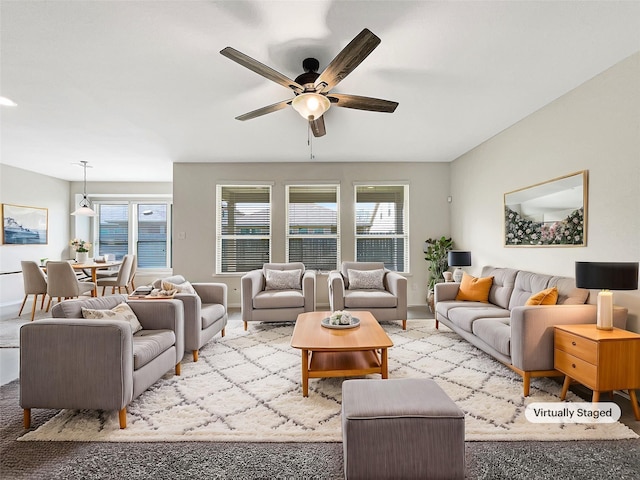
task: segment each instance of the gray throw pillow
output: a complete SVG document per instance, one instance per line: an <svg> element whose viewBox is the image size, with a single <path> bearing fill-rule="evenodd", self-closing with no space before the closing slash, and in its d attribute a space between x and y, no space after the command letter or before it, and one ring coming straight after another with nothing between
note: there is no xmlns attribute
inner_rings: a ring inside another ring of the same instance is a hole
<svg viewBox="0 0 640 480"><path fill-rule="evenodd" d="M265 274L266 282L266 286L265 290L282 290L293 289L300 290L302 289L301 280L302 271L300 269L288 270L273 270L267 269Z"/></svg>
<svg viewBox="0 0 640 480"><path fill-rule="evenodd" d="M384 269L366 270L359 270L349 269L347 270L349 281L349 289L367 289L384 290L383 277L384 279Z"/></svg>

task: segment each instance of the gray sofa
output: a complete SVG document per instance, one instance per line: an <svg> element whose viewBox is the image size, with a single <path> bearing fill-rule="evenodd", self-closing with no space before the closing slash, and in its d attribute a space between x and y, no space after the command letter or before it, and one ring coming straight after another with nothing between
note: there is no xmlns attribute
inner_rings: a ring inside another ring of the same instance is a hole
<svg viewBox="0 0 640 480"><path fill-rule="evenodd" d="M346 261L342 263L340 271L331 271L328 278L329 298L331 311L346 310L355 311L359 310L368 311L379 321L401 320L403 329L406 330L407 308L407 279L396 272L385 269L383 262L352 262ZM382 289L365 289L353 288L349 281L349 270L372 271L370 270L384 270Z"/></svg>
<svg viewBox="0 0 640 480"><path fill-rule="evenodd" d="M191 283L197 294L183 293L177 293L173 298L182 301L184 308L184 344L185 350L192 353L194 362L198 361L199 350L219 332L224 336L228 320L227 303L227 285L223 283ZM178 285L186 283L186 279L180 275L176 275L165 278L155 280L152 286L160 289L162 280Z"/></svg>
<svg viewBox="0 0 640 480"><path fill-rule="evenodd" d="M494 276L489 295L489 303L455 300L460 283L439 283L435 285L435 309L436 329L440 322L446 325L468 341L504 364L523 377L523 394L528 397L531 377L562 375L554 367L554 339L553 326L564 324L587 324L596 322L596 305L588 304L589 290L575 288L575 279L548 275L513 269L487 266L482 269L480 277ZM524 306L528 299L534 294L555 285L558 290L557 305L541 306ZM627 320L627 308L614 307L614 326L625 329Z"/></svg>
<svg viewBox="0 0 640 480"><path fill-rule="evenodd" d="M30 428L31 408L119 410L120 428L126 428L126 406L174 367L176 375L180 375L180 362L184 355L183 336L183 307L181 302L174 300L152 301L145 300L127 301L127 296L119 295L65 301L55 305L52 310L53 318L37 320L22 326L20 330L20 405L24 410L24 427ZM123 302L128 302L143 329L133 334L130 324L126 320L82 319L82 307L99 310L109 310Z"/></svg>

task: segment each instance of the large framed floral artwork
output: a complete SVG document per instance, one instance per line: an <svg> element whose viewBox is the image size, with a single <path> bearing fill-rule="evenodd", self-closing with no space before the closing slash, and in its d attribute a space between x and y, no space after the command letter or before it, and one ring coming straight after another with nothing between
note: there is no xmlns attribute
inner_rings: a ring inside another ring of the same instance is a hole
<svg viewBox="0 0 640 480"><path fill-rule="evenodd" d="M7 204L2 204L3 228L3 245L45 245L48 241L48 208L31 207Z"/></svg>
<svg viewBox="0 0 640 480"><path fill-rule="evenodd" d="M588 170L583 170L504 194L504 245L509 247L516 246L536 247L561 246L586 246L587 238Z"/></svg>

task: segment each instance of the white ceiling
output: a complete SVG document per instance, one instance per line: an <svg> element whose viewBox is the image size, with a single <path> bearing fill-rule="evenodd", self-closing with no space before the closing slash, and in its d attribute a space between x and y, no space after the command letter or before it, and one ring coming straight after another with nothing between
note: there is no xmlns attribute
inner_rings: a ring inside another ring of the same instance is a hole
<svg viewBox="0 0 640 480"><path fill-rule="evenodd" d="M640 49L640 2L604 1L410 1L109 1L1 1L1 95L16 101L18 107L1 107L1 162L67 180L82 180L82 169L71 164L85 160L94 168L88 171L88 181L171 181L173 162L311 161L306 121L290 108L245 122L234 120L236 116L291 97L291 92L218 54L229 45L293 79L302 72L301 61L310 55L319 59L322 70L345 45L366 26L383 41L333 92L376 97L400 102L393 115L333 107L325 115L327 136L313 140L314 161L450 161Z"/></svg>

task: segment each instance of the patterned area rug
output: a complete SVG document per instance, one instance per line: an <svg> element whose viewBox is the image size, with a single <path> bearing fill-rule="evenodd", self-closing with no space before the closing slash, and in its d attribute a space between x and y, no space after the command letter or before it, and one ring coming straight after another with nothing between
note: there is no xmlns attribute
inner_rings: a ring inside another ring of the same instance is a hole
<svg viewBox="0 0 640 480"><path fill-rule="evenodd" d="M217 337L201 350L199 362L193 363L189 354L183 362L181 377L169 373L128 407L128 427L124 430L119 430L117 412L63 410L45 424L21 437L22 441L105 441L109 442L150 441L334 442L341 442L341 378L309 380L310 397L302 398L300 380L300 352L290 347L292 324L251 324L248 332L243 331L241 322L231 321L224 338ZM389 378L410 377L433 378L466 413L466 441L582 440L638 438L634 432L622 424L536 424L526 421L524 410L529 402L559 402L561 385L549 379L532 379L530 398L523 397L521 378L443 326L436 331L433 320L411 321L407 331L403 331L399 324L382 324L395 344L389 351ZM582 401L569 392L568 401Z"/></svg>

